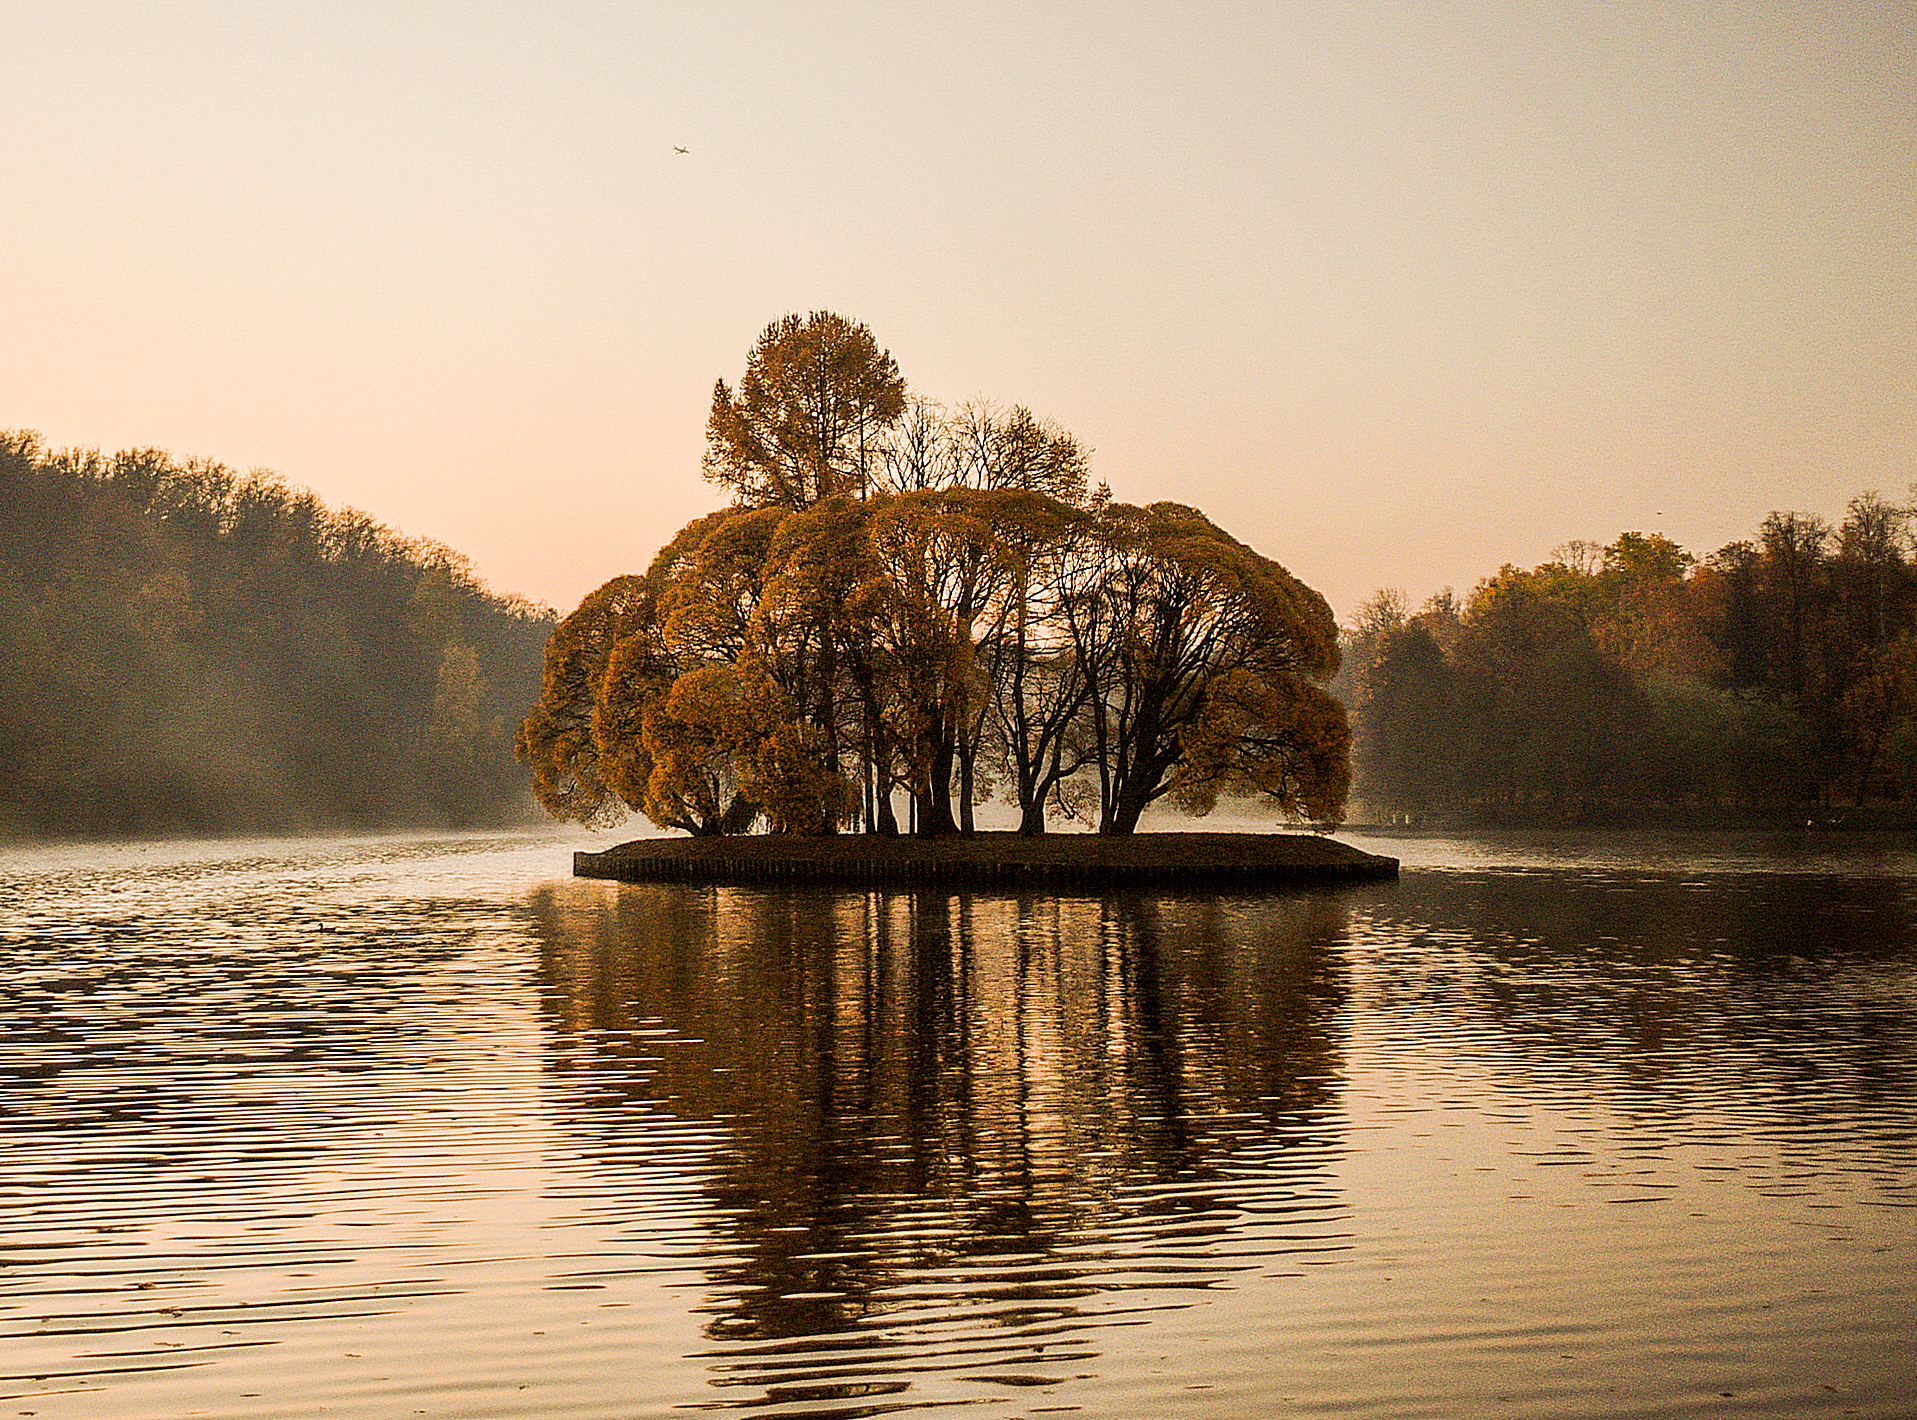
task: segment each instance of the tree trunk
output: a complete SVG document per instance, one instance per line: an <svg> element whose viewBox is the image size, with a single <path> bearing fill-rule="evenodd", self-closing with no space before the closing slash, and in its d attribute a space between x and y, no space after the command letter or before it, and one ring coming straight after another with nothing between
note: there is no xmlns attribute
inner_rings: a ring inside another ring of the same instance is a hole
<svg viewBox="0 0 1917 1420"><path fill-rule="evenodd" d="M874 791L873 738L869 719L862 703L861 708L862 731L860 754L861 822L862 831L869 835L876 831L876 811Z"/></svg>
<svg viewBox="0 0 1917 1420"><path fill-rule="evenodd" d="M823 634L819 664L820 696L815 719L823 734L825 760L835 776L842 771L835 700L836 658L829 628ZM836 835L839 827L836 819L828 818L820 830L826 835Z"/></svg>
<svg viewBox="0 0 1917 1420"><path fill-rule="evenodd" d="M976 750L968 746L960 750L958 758L960 791L959 824L961 833L969 835L975 832L974 809L974 781Z"/></svg>
<svg viewBox="0 0 1917 1420"><path fill-rule="evenodd" d="M1134 792L1126 792L1118 799L1106 824L1101 827L1101 833L1113 835L1128 835L1134 833L1139 819L1146 804L1144 797Z"/></svg>
<svg viewBox="0 0 1917 1420"><path fill-rule="evenodd" d="M1095 753L1099 782L1099 833L1108 832L1112 809L1112 772L1107 721L1107 707L1102 693L1094 691L1092 702Z"/></svg>
<svg viewBox="0 0 1917 1420"><path fill-rule="evenodd" d="M915 797L916 811L916 836L922 838L953 836L960 831L952 813L949 793L942 795L928 793Z"/></svg>
<svg viewBox="0 0 1917 1420"><path fill-rule="evenodd" d="M933 757L929 781L923 794L918 795L917 837L935 837L955 835L958 831L958 825L952 814L951 789L954 749L949 737L942 737Z"/></svg>
<svg viewBox="0 0 1917 1420"><path fill-rule="evenodd" d="M735 794L721 818L718 831L723 834L742 834L749 831L758 815L758 806L741 795Z"/></svg>

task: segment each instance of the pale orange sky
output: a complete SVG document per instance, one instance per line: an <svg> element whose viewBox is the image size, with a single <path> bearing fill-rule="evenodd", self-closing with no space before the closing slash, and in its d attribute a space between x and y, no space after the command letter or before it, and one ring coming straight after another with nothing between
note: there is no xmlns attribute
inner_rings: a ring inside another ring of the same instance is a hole
<svg viewBox="0 0 1917 1420"><path fill-rule="evenodd" d="M489 583L567 608L606 577L641 568L678 525L724 500L697 472L713 379L736 379L758 330L784 312L828 308L868 323L919 394L1024 403L1076 432L1119 498L1189 501L1326 593L1342 617L1375 586L1465 588L1506 560L1531 565L1567 539L1658 529L1702 554L1787 506L1835 517L1862 488L1903 497L1917 470L1917 6L1888 4L1273 3L1236 5L360 4L10 3L1 13L0 426L39 429L54 445L150 446L261 468L469 554Z"/></svg>

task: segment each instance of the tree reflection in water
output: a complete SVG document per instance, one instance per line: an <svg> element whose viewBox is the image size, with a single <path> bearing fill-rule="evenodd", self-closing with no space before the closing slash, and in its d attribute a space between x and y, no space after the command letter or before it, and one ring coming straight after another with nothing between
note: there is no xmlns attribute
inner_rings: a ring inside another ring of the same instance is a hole
<svg viewBox="0 0 1917 1420"><path fill-rule="evenodd" d="M709 1159L708 1359L725 1405L814 1401L845 1415L979 1397L979 1381L1019 1386L1067 1381L1099 1356L1097 1330L1192 1301L1283 1254L1336 1252L1344 1206L1327 1181L1338 1138L1346 908L1338 895L1083 898L760 891L633 886L545 894L535 903L544 1001L556 1043L549 1069L597 1075L590 1118L578 1122L611 1168L637 1142L629 1111L666 1112L723 1140Z"/></svg>

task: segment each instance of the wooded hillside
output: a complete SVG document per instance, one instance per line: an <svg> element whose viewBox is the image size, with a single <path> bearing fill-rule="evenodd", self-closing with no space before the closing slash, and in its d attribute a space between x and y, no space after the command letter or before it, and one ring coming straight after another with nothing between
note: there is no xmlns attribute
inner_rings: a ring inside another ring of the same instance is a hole
<svg viewBox="0 0 1917 1420"><path fill-rule="evenodd" d="M1840 525L1797 512L1771 513L1752 539L1737 541L1700 560L1665 537L1628 531L1606 547L1576 541L1528 572L1508 565L1460 602L1446 591L1414 613L1395 592L1380 592L1358 611L1337 689L1353 711L1355 792L1372 814L1601 814L1605 807L1653 804L1825 814L1842 807L1917 801L1917 563L1909 510L1868 492L1852 500Z"/></svg>
<svg viewBox="0 0 1917 1420"><path fill-rule="evenodd" d="M275 478L150 451L50 451L34 433L0 433L0 832L74 834L473 824L522 817L531 805L511 748L512 730L536 693L550 614L523 601L490 594L456 553L396 534L356 511L332 509Z"/></svg>

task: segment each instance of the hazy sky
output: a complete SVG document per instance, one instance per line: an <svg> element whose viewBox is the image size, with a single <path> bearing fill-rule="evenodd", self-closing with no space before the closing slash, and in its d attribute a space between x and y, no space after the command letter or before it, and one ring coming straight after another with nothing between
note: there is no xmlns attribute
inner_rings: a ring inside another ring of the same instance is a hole
<svg viewBox="0 0 1917 1420"><path fill-rule="evenodd" d="M1566 539L1659 529L1700 553L1750 533L1770 508L1837 515L1865 487L1901 496L1917 476L1917 5L1767 3L958 4L35 3L0 9L0 426L38 428L54 445L150 446L261 468L469 554L490 584L569 608L595 584L643 565L678 525L724 500L697 472L713 380L736 379L760 328L785 312L827 308L868 323L919 394L1023 403L1073 430L1119 498L1192 502L1327 594L1342 617L1375 586L1464 588L1505 560L1531 565Z"/></svg>

